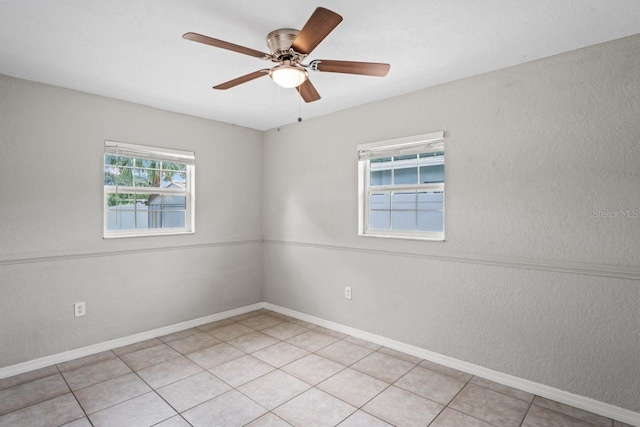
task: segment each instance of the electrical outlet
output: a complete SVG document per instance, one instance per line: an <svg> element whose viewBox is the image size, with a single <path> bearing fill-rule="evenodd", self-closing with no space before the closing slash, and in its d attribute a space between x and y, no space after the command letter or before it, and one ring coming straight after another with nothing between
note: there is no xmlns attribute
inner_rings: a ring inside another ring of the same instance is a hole
<svg viewBox="0 0 640 427"><path fill-rule="evenodd" d="M350 287L345 287L345 296L344 294L345 299L347 299L351 300L352 298L352 288Z"/></svg>
<svg viewBox="0 0 640 427"><path fill-rule="evenodd" d="M74 304L74 317L78 317L85 316L86 314L86 307L85 302L79 302Z"/></svg>

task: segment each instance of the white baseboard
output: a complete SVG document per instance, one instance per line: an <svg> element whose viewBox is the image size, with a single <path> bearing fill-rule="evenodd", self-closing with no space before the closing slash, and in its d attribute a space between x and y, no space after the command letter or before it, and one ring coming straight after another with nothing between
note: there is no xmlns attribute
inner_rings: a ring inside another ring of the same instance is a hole
<svg viewBox="0 0 640 427"><path fill-rule="evenodd" d="M10 366L0 368L0 379L5 378L57 364L90 355L124 346L149 339L165 335L227 318L263 308L263 302L254 304L195 319L136 334L76 349L36 359Z"/></svg>
<svg viewBox="0 0 640 427"><path fill-rule="evenodd" d="M298 319L312 323L381 345L414 356L493 381L508 386L581 409L619 421L640 427L640 413L635 412L586 397L578 395L539 383L496 371L477 365L394 340L296 311L269 303L264 303L264 308Z"/></svg>
<svg viewBox="0 0 640 427"><path fill-rule="evenodd" d="M478 376L543 397L619 421L640 427L640 413L635 412L528 380L496 371L381 336L292 310L269 303L254 304L180 323L92 345L6 367L0 369L0 379L16 375L127 345L227 318L263 308L373 342L380 345L474 375Z"/></svg>

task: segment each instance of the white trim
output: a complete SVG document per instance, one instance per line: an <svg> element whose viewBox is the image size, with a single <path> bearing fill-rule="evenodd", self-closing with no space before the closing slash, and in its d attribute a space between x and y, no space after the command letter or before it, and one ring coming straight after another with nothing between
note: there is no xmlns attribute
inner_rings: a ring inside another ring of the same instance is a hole
<svg viewBox="0 0 640 427"><path fill-rule="evenodd" d="M232 239L225 241L198 244L174 246L166 246L134 249L106 251L85 251L38 253L19 255L0 256L0 266L19 264L45 262L52 262L88 258L92 258L108 256L113 256L132 255L146 253L195 249L250 244L263 243L263 238L258 236L245 239Z"/></svg>
<svg viewBox="0 0 640 427"><path fill-rule="evenodd" d="M443 233L439 232L410 232L374 230L370 230L358 235L360 237L366 237L388 239L412 240L421 241L425 241L444 242L445 240Z"/></svg>
<svg viewBox="0 0 640 427"><path fill-rule="evenodd" d="M2 368L0 368L0 379L5 378L72 360L86 356L132 344L172 333L191 328L263 308L264 304L261 302L250 305L207 316L179 323L132 335L56 354Z"/></svg>
<svg viewBox="0 0 640 427"><path fill-rule="evenodd" d="M106 240L113 239L129 238L148 237L161 236L184 235L195 234L195 231L184 228L164 228L160 229L136 229L110 230L102 238ZM191 216L187 215L187 219ZM135 234L131 232L135 230Z"/></svg>
<svg viewBox="0 0 640 427"><path fill-rule="evenodd" d="M264 243L317 248L389 256L394 256L425 259L431 259L450 262L458 262L514 268L528 269L575 274L627 279L640 281L640 267L564 261L540 260L536 259L501 256L477 255L436 251L425 251L421 253L416 253L374 249L300 242L276 240L265 238Z"/></svg>
<svg viewBox="0 0 640 427"><path fill-rule="evenodd" d="M578 408L619 421L640 426L640 413L635 412L580 395L575 394L532 381L496 371L477 365L384 337L289 309L265 302L264 308L298 319L334 330L362 339L436 363L474 375L480 376L495 382Z"/></svg>

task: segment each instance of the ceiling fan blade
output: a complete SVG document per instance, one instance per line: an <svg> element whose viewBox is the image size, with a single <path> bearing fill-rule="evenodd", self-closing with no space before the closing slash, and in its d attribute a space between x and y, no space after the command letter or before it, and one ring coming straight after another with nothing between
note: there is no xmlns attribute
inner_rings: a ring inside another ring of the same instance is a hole
<svg viewBox="0 0 640 427"><path fill-rule="evenodd" d="M237 78L218 85L213 87L213 89L225 90L261 77L269 74L269 69L262 69Z"/></svg>
<svg viewBox="0 0 640 427"><path fill-rule="evenodd" d="M327 72L342 73L382 77L386 76L390 69L390 65L383 63L376 63L329 60L315 60L310 64L312 68L318 71Z"/></svg>
<svg viewBox="0 0 640 427"><path fill-rule="evenodd" d="M308 79L296 88L305 102L310 103L308 102L313 102L321 99L321 98L317 91L309 79Z"/></svg>
<svg viewBox="0 0 640 427"><path fill-rule="evenodd" d="M191 32L187 32L182 37L187 40L193 41L212 46L233 51L251 56L262 59L270 56L265 53L249 48L241 46L195 33Z"/></svg>
<svg viewBox="0 0 640 427"><path fill-rule="evenodd" d="M304 54L309 54L343 19L341 16L325 8L318 7L314 12L295 39L291 47L297 52Z"/></svg>

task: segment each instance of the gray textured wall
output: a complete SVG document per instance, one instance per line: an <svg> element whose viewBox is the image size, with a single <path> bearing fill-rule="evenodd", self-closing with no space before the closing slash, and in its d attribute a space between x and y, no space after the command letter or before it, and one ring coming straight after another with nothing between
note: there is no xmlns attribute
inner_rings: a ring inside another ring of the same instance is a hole
<svg viewBox="0 0 640 427"><path fill-rule="evenodd" d="M222 242L262 239L262 191L259 183L262 176L262 133L256 131L0 75L0 305L0 367L5 366L208 315L262 301L262 243L215 245ZM196 151L196 234L190 235L103 240L103 144L105 139ZM87 305L87 317L73 319L73 303L84 300ZM116 251L132 251L124 255L108 255ZM85 254L97 254L90 258L77 258Z"/></svg>
<svg viewBox="0 0 640 427"><path fill-rule="evenodd" d="M596 270L604 264L640 267L640 218L601 219L593 215L594 210L640 209L640 35L630 37L423 90L267 132L264 147L264 292L265 301L419 346L456 358L634 410L640 411L640 281L367 253L367 249L407 253L478 257L534 263L538 261L586 263ZM443 130L446 135L446 242L402 241L357 236L357 144ZM353 287L353 301L343 300L343 286Z"/></svg>

